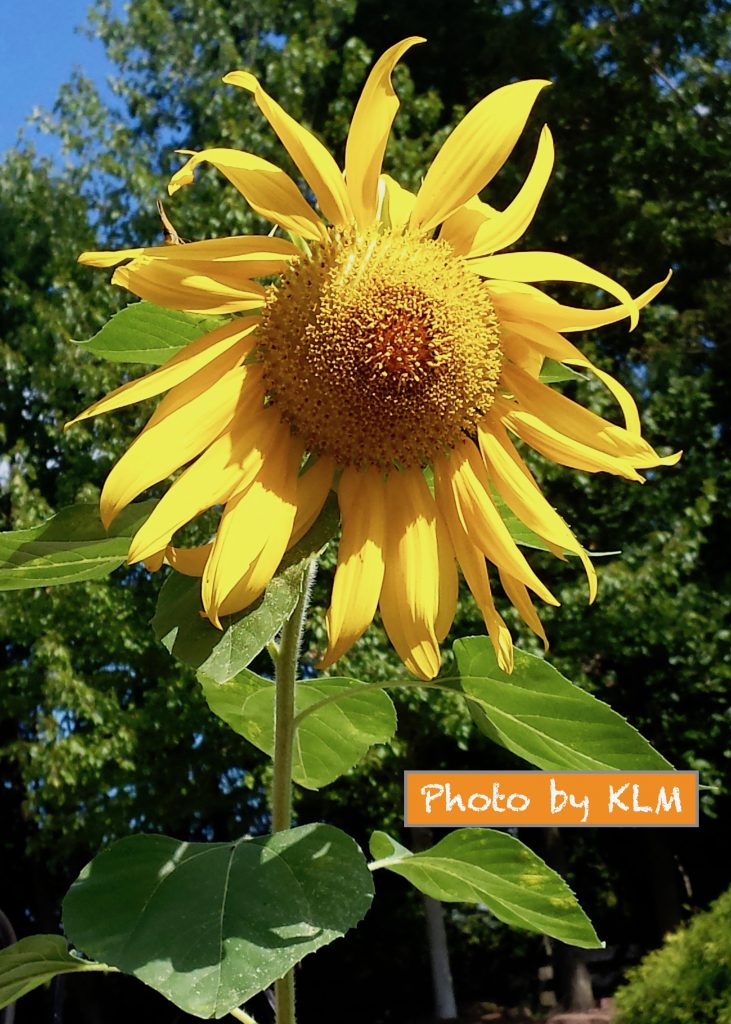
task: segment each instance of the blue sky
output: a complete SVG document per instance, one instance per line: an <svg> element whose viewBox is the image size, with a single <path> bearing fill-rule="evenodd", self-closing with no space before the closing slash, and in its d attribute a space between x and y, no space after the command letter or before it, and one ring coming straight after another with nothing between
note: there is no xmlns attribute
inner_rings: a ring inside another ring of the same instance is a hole
<svg viewBox="0 0 731 1024"><path fill-rule="evenodd" d="M18 129L36 106L51 110L60 85L68 79L73 68L78 65L91 79L101 83L111 70L100 42L89 40L74 29L85 22L90 0L0 0L0 145L0 155L16 142ZM53 153L55 146L42 136L37 142L38 149L45 153Z"/></svg>

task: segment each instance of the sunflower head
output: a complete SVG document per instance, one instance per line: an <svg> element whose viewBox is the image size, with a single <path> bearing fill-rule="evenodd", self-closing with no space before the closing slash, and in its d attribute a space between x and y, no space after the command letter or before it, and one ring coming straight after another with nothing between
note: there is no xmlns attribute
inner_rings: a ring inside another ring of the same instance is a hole
<svg viewBox="0 0 731 1024"><path fill-rule="evenodd" d="M611 278L561 253L502 251L522 238L534 215L553 166L552 134L544 126L531 170L511 204L498 211L479 197L509 156L546 81L521 82L498 89L472 108L443 144L414 195L381 170L398 101L390 80L395 63L421 38L411 37L389 49L373 66L353 115L342 170L316 136L292 119L249 72L234 71L223 80L250 93L298 168L307 195L285 172L254 154L222 148L193 153L170 182L170 193L193 182L197 165L209 163L226 176L254 211L274 225L271 235L238 237L82 255L82 263L117 267L113 280L136 295L169 308L232 315L230 320L182 349L160 368L121 387L76 418L81 419L167 392L148 424L111 472L100 500L105 524L147 487L178 474L132 542L128 559L201 577L202 608L213 623L257 600L285 553L314 523L331 488L337 489L342 531L327 623L329 643L321 664L328 667L355 642L379 610L387 633L410 672L429 679L439 671L439 645L451 626L458 596L458 565L480 609L503 670L512 668L512 640L492 596L494 577L528 626L547 642L529 592L557 604L514 541L503 518L505 508L536 533L549 550L581 559L594 597L596 576L582 545L542 493L520 454L519 443L564 466L643 480L639 470L675 462L679 456L659 457L642 437L637 409L625 388L583 356L564 334L629 318L631 326L665 281L634 298ZM546 358L593 372L616 398L621 422L604 421L540 379ZM548 281L579 283L612 294L617 303L600 309L566 306L534 286ZM222 512L212 541L192 550L174 545L175 531L216 505Z"/></svg>

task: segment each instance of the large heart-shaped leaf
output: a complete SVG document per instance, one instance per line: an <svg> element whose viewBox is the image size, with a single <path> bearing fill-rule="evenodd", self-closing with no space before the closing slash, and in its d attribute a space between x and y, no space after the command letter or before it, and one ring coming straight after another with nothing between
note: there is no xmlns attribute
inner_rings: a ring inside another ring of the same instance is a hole
<svg viewBox="0 0 731 1024"><path fill-rule="evenodd" d="M114 967L82 959L68 951L66 940L62 936L50 934L27 937L0 951L0 1009L4 1008L39 986L49 982L58 974L96 971L114 971Z"/></svg>
<svg viewBox="0 0 731 1024"><path fill-rule="evenodd" d="M174 573L166 581L161 589L152 625L155 635L173 656L198 670L206 677L221 683L241 672L272 639L295 607L300 595L303 573L310 560L317 555L334 535L339 525L337 503L331 495L313 527L286 555L260 600L243 612L230 616L222 616L223 631L217 629L201 615L200 580Z"/></svg>
<svg viewBox="0 0 731 1024"><path fill-rule="evenodd" d="M298 682L295 692L296 730L294 740L292 778L308 789L317 789L330 783L357 764L373 744L387 742L394 734L397 722L394 706L385 691L348 678L326 677ZM270 756L274 750L274 709L276 689L274 683L246 670L222 685L198 673L210 709L232 728Z"/></svg>
<svg viewBox="0 0 731 1024"><path fill-rule="evenodd" d="M115 315L90 340L75 342L80 348L113 362L129 362L159 365L165 362L178 351L195 339L223 324L229 318L165 309L145 301L139 301L129 305Z"/></svg>
<svg viewBox="0 0 731 1024"><path fill-rule="evenodd" d="M488 829L461 829L451 833L429 850L413 854L381 831L374 833L369 845L380 866L403 876L422 892L440 901L485 904L495 916L509 925L552 936L570 944L586 948L602 947L589 920L565 881L526 846L508 834Z"/></svg>
<svg viewBox="0 0 731 1024"><path fill-rule="evenodd" d="M573 684L543 659L516 649L514 670L510 675L499 669L492 645L487 637L473 637L457 641L454 646L462 692L472 701L473 717L483 732L495 741L538 767L548 770L666 770L673 767L628 722L603 702Z"/></svg>
<svg viewBox="0 0 731 1024"><path fill-rule="evenodd" d="M64 931L79 949L141 979L188 1013L205 1018L222 1017L279 978L307 955L334 940L356 925L368 910L373 896L372 880L362 853L350 837L329 825L311 824L275 834L228 843L187 843L156 835L126 837L95 858L83 871L66 896L63 909Z"/></svg>
<svg viewBox="0 0 731 1024"><path fill-rule="evenodd" d="M37 527L0 534L0 589L13 590L64 584L103 577L111 572L126 560L130 539L155 506L154 500L129 505L115 520L107 533L100 520L97 504L79 504L65 508Z"/></svg>

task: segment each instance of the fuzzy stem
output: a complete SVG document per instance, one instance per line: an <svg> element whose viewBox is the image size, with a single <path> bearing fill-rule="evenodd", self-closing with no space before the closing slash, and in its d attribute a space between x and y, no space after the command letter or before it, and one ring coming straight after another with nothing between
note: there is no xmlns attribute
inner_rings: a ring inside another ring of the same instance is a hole
<svg viewBox="0 0 731 1024"><path fill-rule="evenodd" d="M276 662L276 685L275 740L271 805L272 809L272 833L290 829L292 820L292 757L295 710L295 689L298 659L305 619L316 563L311 562L303 576L300 597L290 617L283 625ZM293 969L275 983L276 1024L295 1024L294 975Z"/></svg>

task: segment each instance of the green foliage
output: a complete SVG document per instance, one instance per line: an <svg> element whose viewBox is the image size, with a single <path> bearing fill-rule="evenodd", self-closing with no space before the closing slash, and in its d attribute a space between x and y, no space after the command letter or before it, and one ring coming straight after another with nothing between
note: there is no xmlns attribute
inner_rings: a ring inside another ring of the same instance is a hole
<svg viewBox="0 0 731 1024"><path fill-rule="evenodd" d="M174 657L217 683L225 682L247 667L275 636L284 621L292 612L300 595L304 569L332 538L338 528L338 515L335 501L331 495L311 529L285 556L261 598L241 613L223 617L223 632L201 616L200 579L172 573L161 589L152 627L156 637Z"/></svg>
<svg viewBox="0 0 731 1024"><path fill-rule="evenodd" d="M225 318L165 309L148 302L142 301L132 303L113 316L92 338L76 343L85 351L113 362L127 362L160 365L193 340L225 322Z"/></svg>
<svg viewBox="0 0 731 1024"><path fill-rule="evenodd" d="M329 784L359 763L372 745L390 741L396 729L396 714L389 696L380 689L367 687L355 680L330 677L323 679L299 681L294 699L296 712L292 778L307 789L318 789ZM258 748L272 757L274 750L274 722L275 684L246 670L227 682L215 682L198 673L210 710Z"/></svg>
<svg viewBox="0 0 731 1024"><path fill-rule="evenodd" d="M509 675L500 669L491 643L487 637L470 637L456 642L454 646L461 690L474 704L475 722L491 739L541 768L548 770L666 770L672 766L626 721L605 704L574 685L547 662L525 652L516 650L514 671Z"/></svg>
<svg viewBox="0 0 731 1024"><path fill-rule="evenodd" d="M484 903L496 917L512 926L538 932L584 948L602 947L591 924L566 883L527 847L510 835L495 830L461 829L451 833L430 849L414 854L382 832L374 832L369 846L378 866L402 875L421 891L436 899L447 902Z"/></svg>
<svg viewBox="0 0 731 1024"><path fill-rule="evenodd" d="M266 836L223 843L190 844L159 835L137 835L118 842L86 866L64 900L64 929L76 946L150 985L184 1010L202 1018L221 1017L272 983L307 955L341 936L361 919L370 906L374 887L362 853L350 837L327 825L312 824Z"/></svg>
<svg viewBox="0 0 731 1024"><path fill-rule="evenodd" d="M69 952L66 941L59 935L34 935L21 940L0 951L0 1009L6 1007L37 987L48 982L60 974L94 971L109 971L115 969L82 958Z"/></svg>
<svg viewBox="0 0 731 1024"><path fill-rule="evenodd" d="M38 527L0 534L0 590L15 590L74 583L106 576L125 561L131 537L152 511L154 501L131 504L118 517L107 533L101 523L97 504L79 504L64 509Z"/></svg>
<svg viewBox="0 0 731 1024"><path fill-rule="evenodd" d="M628 983L616 992L617 1024L731 1024L731 891L727 891L705 912L699 913L686 925L667 937L662 947L648 954L640 964L628 972Z"/></svg>

